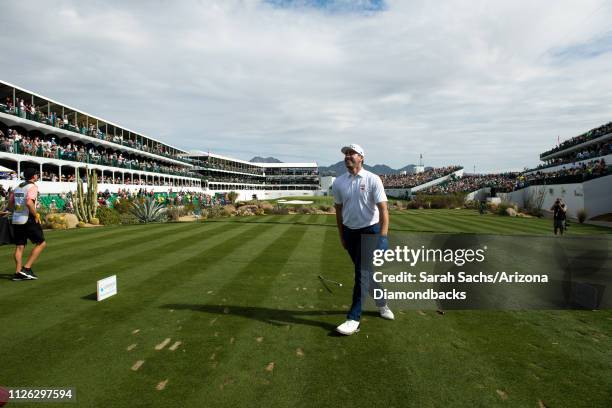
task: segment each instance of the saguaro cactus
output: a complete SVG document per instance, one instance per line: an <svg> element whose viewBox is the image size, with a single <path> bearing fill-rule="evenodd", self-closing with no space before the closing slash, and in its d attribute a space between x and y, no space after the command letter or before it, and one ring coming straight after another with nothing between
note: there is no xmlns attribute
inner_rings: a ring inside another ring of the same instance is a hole
<svg viewBox="0 0 612 408"><path fill-rule="evenodd" d="M86 169L87 183L87 192L83 192L83 184L79 176L79 169L75 169L77 186L76 196L73 197L73 203L75 214L79 221L90 223L95 219L96 212L98 204L97 199L98 186L97 181L97 174L94 170Z"/></svg>

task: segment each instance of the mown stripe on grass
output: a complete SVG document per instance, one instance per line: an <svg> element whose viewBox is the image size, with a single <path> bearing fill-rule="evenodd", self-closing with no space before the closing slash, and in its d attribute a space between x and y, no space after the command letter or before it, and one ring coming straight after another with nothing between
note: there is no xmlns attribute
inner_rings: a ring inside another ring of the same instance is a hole
<svg viewBox="0 0 612 408"><path fill-rule="evenodd" d="M66 273L50 282L45 282L40 279L35 282L39 285L30 287L22 296L41 299L50 298L54 299L54 313L49 315L47 306L45 302L29 302L28 308L18 308L12 315L0 316L0 322L8 328L16 330L24 323L22 315L27 315L31 318L39 318L45 323L36 328L41 330L59 322L67 316L71 316L75 313L75 309L82 310L87 306L91 307L96 303L91 300L86 301L88 295L95 299L96 280L100 278L99 268L108 271L102 275L117 274L119 287L125 289L133 278L147 273L146 267L151 265L157 268L160 266L159 257L165 255L160 249L169 250L174 245L178 247L181 243L181 239L189 240L208 233L205 229L198 228L157 240L154 246L146 242L133 247L141 250L127 251L120 248L99 257L101 264L89 265ZM3 307L16 304L17 295L4 299L0 303ZM201 241L196 240L189 245L180 246L179 250L189 249L202 243L207 238L203 236ZM238 228L234 227L218 234L222 238ZM32 282L15 282L19 284L27 284ZM217 227L212 232L221 229ZM68 286L66 280L70 278Z"/></svg>
<svg viewBox="0 0 612 408"><path fill-rule="evenodd" d="M303 317L303 311L296 308L295 301L289 300L285 302L279 299L278 293L291 296L294 292L293 285L297 285L305 276L296 277L296 280L281 279L283 274L307 273L308 263L312 258L312 251L308 250L304 251L304 246L313 247L310 241L321 234L319 229L311 226L305 227L297 225L288 229L247 265L226 285L220 291L220 296L236 299L237 292L250 291L248 306L239 306L234 303L204 307L213 315L218 314L222 320L214 324L225 334L229 329L241 346L232 348L222 347L216 356L222 370L210 370L211 381L203 385L198 393L193 394L185 403L194 406L205 394L209 403L214 406L221 406L228 403L240 405L248 401L259 400L268 391L264 383L269 376L264 369L271 361L275 363L275 375L281 375L286 366L283 360L288 356L282 351L286 346L285 338L289 331L283 329L286 325L319 324ZM232 378L232 395L229 400L227 395L218 391L226 377ZM228 315L223 316L221 309L229 307ZM258 335L262 336L261 343L253 340ZM293 361L295 350L291 350L290 355ZM252 287L259 288L253 292ZM257 275L252 275L257 270Z"/></svg>
<svg viewBox="0 0 612 408"><path fill-rule="evenodd" d="M109 327L103 323L107 321L121 322L137 311L147 308L156 301L160 294L170 290L181 283L181 279L173 279L172 275L168 276L167 263L160 263L158 258L154 257L140 263L139 271L128 279L124 279L122 294L105 303L88 302L78 299L70 298L78 310L58 317L59 322L51 326L44 328L45 336L39 336L40 327L36 327L36 334L32 334L31 329L26 333L31 337L21 340L15 337L10 345L4 345L9 349L9 354L17 359L23 358L23 354L10 351L14 347L19 348L21 344L28 344L31 352L37 352L42 356L46 356L44 349L50 344L60 344L60 338L65 337L65 333L79 333L88 332L97 327L102 328L106 331L113 331L114 327ZM172 256L166 257L175 267L180 268L201 264L201 258L208 254L217 252L228 244L233 248L239 247L243 242L240 236L244 229L254 228L249 226L243 226L239 228L232 228L206 241L197 241L188 245L184 245L172 252ZM33 363L36 366L41 363L48 368L72 357L70 350L60 349L51 355L47 356L47 360ZM45 370L32 367L29 374L34 375ZM192 250L198 246L204 246L207 250L201 251ZM115 336L107 340L106 345L118 340ZM38 320L47 322L44 316L40 316ZM132 296L138 296L138 302L134 302ZM91 348L90 343L84 343L84 347ZM106 350L99 343L96 347ZM97 341L105 342L104 338ZM130 287L135 288L130 292Z"/></svg>
<svg viewBox="0 0 612 408"><path fill-rule="evenodd" d="M186 320L181 320L182 332L194 331L199 332L203 329L226 331L228 324L233 328L231 335L239 338L241 332L254 323L250 318L257 318L256 305L267 296L274 286L264 283L270 280L282 270L282 266L298 243L305 228L299 225L289 226L281 226L265 225L257 228L266 227L271 232L261 234L254 246L250 246L249 253L243 256L236 254L244 260L235 264L236 270L226 276L226 280L216 280L223 285L219 288L210 285L210 274L193 276L189 284L198 286L198 283L208 282L207 289L214 290L214 295L200 297L203 299L212 299L208 302L196 303L188 303L190 296L185 296L183 302L163 306L162 311L170 309L177 310L177 316L184 315L181 310L189 310L193 311ZM148 360L149 366L161 372L174 370L183 375L183 385L170 391L184 398L204 385L198 378L208 378L207 383L212 383L216 388L215 370L208 364L213 353L215 362L220 361L225 365L231 359L231 355L226 356L227 352L222 349L215 351L210 341L205 341L205 348L190 349L190 359L172 365L162 358L155 358ZM216 276L222 273L224 256L213 263L211 273ZM241 297L241 292L249 297L249 307L242 307L235 305ZM129 393L135 384L125 382L125 392ZM235 321L237 315L249 320ZM194 365L194 359L202 363ZM266 278L262 286L261 277ZM254 286L259 289L253 291ZM163 297L166 301L168 296ZM212 301L213 296L216 301ZM188 338L185 343L189 343Z"/></svg>
<svg viewBox="0 0 612 408"><path fill-rule="evenodd" d="M183 346L189 353L186 360L184 354L171 357L180 359L168 361L168 356L154 352L152 347L139 348L139 358L147 360L147 370L174 374L171 378L175 384L181 381L179 375L185 378L192 377L199 385L201 376L193 377L198 371L198 360L205 364L208 360L207 356L200 359L199 356L207 351L195 349L193 345L192 336L202 337L200 325L205 318L205 329L211 329L204 313L189 313L185 321L185 314L181 314L179 309L174 313L169 313L169 308L161 307L169 302L183 301L190 299L189 292L203 292L212 288L208 278L210 274L224 275L227 270L221 270L220 266L224 265L227 257L235 255L239 258L251 259L261 252L260 249L269 242L266 238L273 240L277 226L242 226L231 239L221 239L213 246L208 248L197 256L187 262L180 262L175 266L185 269L185 276L171 281L169 285L161 284L159 279L150 278L137 284L140 296L138 302L128 301L127 305L116 304L113 308L117 313L125 314L125 318L112 327L112 336L120 338L122 333L130 333L133 324L143 328L138 336L154 335L159 332L162 337L180 336ZM136 380L127 371L121 371L121 367L117 367L115 394L125 385L125 395L132 395L135 389L143 393L150 391L149 377L146 372ZM183 328L177 333L175 319L182 318L180 323ZM179 387L180 393L190 392L194 387L190 384L186 389ZM152 332L144 328L152 326L156 329ZM185 372L176 369L185 365ZM197 324L190 328L192 320ZM205 294L197 299L207 298ZM87 352L80 350L79 355ZM211 261L211 255L217 258ZM149 395L154 401L155 395ZM71 364L67 361L62 366ZM78 356L73 358L78 362Z"/></svg>
<svg viewBox="0 0 612 408"><path fill-rule="evenodd" d="M58 279L62 279L70 274L92 269L93 265L103 265L105 259L115 252L126 252L127 248L134 251L150 246L150 242L178 231L188 230L187 226L174 224L152 234L143 229L137 230L127 229L125 235L110 241L93 239L89 240L84 240L79 244L74 244L59 250L50 242L33 269L37 271L40 280L33 282L2 282L1 284L7 285L7 294L16 294L25 291L34 292L43 288L53 291L64 285L55 283ZM138 240L138 244L132 246L128 245L134 240Z"/></svg>
<svg viewBox="0 0 612 408"><path fill-rule="evenodd" d="M391 218L391 228L395 230L402 231L429 232L440 232L439 227L437 223L431 221L424 217L414 216L396 216Z"/></svg>

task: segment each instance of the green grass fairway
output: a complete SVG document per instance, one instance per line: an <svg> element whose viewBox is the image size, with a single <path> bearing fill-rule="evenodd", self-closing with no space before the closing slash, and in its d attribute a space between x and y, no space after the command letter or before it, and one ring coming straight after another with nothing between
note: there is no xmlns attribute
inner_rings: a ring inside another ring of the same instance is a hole
<svg viewBox="0 0 612 408"><path fill-rule="evenodd" d="M66 407L384 407L612 407L612 311L448 311L443 317L432 310L396 310L396 322L384 321L371 312L364 315L361 333L350 337L336 337L331 331L342 322L351 299L352 264L339 245L334 215L298 215L222 219L199 223L174 223L47 232L48 249L36 267L39 281L12 282L12 247L0 247L2 271L0 282L0 385L16 387L76 387L78 403ZM469 210L395 212L392 216L393 230L531 235L551 235L551 221L479 215ZM94 300L95 281L113 274L118 275L119 295L99 303ZM610 229L573 224L569 234L610 234ZM319 274L346 284L327 292L317 278ZM13 407L40 407L46 404L9 404Z"/></svg>

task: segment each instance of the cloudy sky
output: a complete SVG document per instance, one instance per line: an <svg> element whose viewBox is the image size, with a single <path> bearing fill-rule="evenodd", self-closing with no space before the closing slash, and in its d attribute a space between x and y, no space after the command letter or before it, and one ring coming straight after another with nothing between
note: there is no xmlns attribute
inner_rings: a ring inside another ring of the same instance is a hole
<svg viewBox="0 0 612 408"><path fill-rule="evenodd" d="M367 151L366 161L399 167L416 162L421 152L427 166L461 165L479 172L518 169L537 164L539 153L566 139L612 120L612 3L598 0L514 1L277 0L123 1L32 0L4 2L0 16L1 79L185 149L200 149L248 160L255 155L276 157L284 161L315 161L324 166L340 160L339 146L359 142Z"/></svg>

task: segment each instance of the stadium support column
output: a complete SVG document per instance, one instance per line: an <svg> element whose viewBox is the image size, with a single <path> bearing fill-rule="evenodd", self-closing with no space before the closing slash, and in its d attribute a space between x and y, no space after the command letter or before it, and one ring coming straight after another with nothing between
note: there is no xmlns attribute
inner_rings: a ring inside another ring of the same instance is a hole
<svg viewBox="0 0 612 408"><path fill-rule="evenodd" d="M21 161L18 160L17 163L17 179L21 178L20 177L21 170L21 166L20 165Z"/></svg>
<svg viewBox="0 0 612 408"><path fill-rule="evenodd" d="M43 170L43 164L41 163L40 162L39 167L40 180L42 180Z"/></svg>
<svg viewBox="0 0 612 408"><path fill-rule="evenodd" d="M61 183L62 179L62 165L58 165L58 179Z"/></svg>

